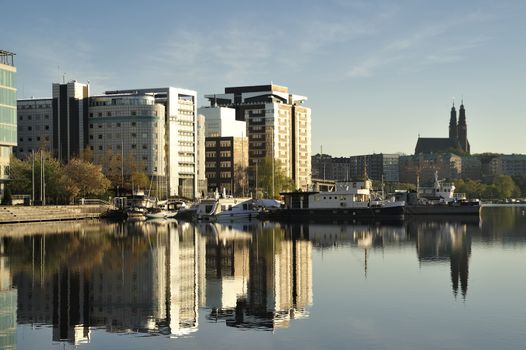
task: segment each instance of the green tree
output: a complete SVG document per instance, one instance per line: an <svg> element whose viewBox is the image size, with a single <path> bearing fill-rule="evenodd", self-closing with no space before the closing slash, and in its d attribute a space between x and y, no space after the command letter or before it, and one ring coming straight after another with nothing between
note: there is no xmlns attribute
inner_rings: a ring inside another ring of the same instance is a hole
<svg viewBox="0 0 526 350"><path fill-rule="evenodd" d="M265 196L279 198L279 192L295 190L294 182L288 177L287 177L279 160L274 160L274 165L271 157L267 157L257 162L257 188L262 192L260 196Z"/></svg>
<svg viewBox="0 0 526 350"><path fill-rule="evenodd" d="M498 193L498 198L502 199L507 198L516 197L520 196L520 190L511 177L506 175L496 176L493 180L493 185L495 185L497 189Z"/></svg>

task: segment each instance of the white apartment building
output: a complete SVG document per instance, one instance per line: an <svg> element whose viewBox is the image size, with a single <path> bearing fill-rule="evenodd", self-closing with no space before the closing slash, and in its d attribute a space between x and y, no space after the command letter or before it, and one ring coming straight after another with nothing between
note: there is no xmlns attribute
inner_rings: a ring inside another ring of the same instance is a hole
<svg viewBox="0 0 526 350"><path fill-rule="evenodd" d="M155 103L159 103L165 105L165 141L166 163L165 170L167 178L168 194L171 196L181 196L190 198L194 198L198 195L197 178L197 110L196 105L197 99L197 95L196 91L171 87L166 87L162 88L155 88L128 90L107 91L105 95L134 94L151 94L155 99Z"/></svg>
<svg viewBox="0 0 526 350"><path fill-rule="evenodd" d="M94 96L90 98L88 128L89 146L95 162L102 165L106 174L116 174L117 178L120 172L123 177L128 176L135 172L144 172L156 185L157 193L162 197L166 192L165 122L165 105L155 102L155 97L151 94L118 94L110 95Z"/></svg>
<svg viewBox="0 0 526 350"><path fill-rule="evenodd" d="M246 134L249 139L249 166L254 167L257 162L267 156L279 160L286 175L293 180L297 189L307 190L311 182L311 109L302 105L308 98L300 95L290 94L287 87L271 84L269 85L234 87L227 87L224 94L204 95L209 99L212 109L217 106L235 110L235 120L246 122Z"/></svg>

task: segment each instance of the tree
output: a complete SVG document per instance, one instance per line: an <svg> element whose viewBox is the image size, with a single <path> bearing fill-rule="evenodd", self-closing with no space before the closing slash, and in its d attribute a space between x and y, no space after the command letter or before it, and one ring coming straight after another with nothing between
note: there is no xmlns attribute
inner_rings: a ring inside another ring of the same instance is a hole
<svg viewBox="0 0 526 350"><path fill-rule="evenodd" d="M64 174L71 179L79 191L80 196L84 197L88 195L101 195L109 188L110 182L102 172L102 169L100 165L96 165L90 162L76 158L70 160L64 168Z"/></svg>
<svg viewBox="0 0 526 350"><path fill-rule="evenodd" d="M258 162L256 166L257 168L257 182L256 187L262 191L262 195L266 195L270 197L278 198L280 192L294 190L295 186L293 180L287 177L279 160L274 160L274 165L271 157L266 157Z"/></svg>

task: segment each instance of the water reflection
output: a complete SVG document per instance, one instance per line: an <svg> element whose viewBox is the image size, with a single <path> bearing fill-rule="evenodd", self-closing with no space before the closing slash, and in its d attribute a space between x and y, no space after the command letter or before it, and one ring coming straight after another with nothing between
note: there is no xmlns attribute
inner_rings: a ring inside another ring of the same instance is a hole
<svg viewBox="0 0 526 350"><path fill-rule="evenodd" d="M415 255L415 263L424 268L433 264L450 264L451 290L455 297L467 298L472 241L500 242L504 245L524 244L526 240L526 220L520 211L507 211L505 215L494 210L481 220L465 218L422 220L410 221L398 226L352 225L285 225L261 223L223 225L166 222L88 223L65 223L2 227L0 243L0 348L16 348L16 323L36 327L51 326L51 341L77 345L90 342L93 329L103 329L111 333L160 334L175 338L191 335L199 329L199 322L216 323L220 326L248 329L271 330L288 327L293 320L310 317L310 307L313 303L313 251L325 252L336 249L362 251L364 279L370 272L368 256L378 250L408 247ZM13 231L17 234L5 236L3 230Z"/></svg>

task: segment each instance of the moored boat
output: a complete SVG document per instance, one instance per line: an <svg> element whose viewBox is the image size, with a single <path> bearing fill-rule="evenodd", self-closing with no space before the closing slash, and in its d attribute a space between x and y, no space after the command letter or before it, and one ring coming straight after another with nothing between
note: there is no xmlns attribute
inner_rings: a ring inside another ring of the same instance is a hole
<svg viewBox="0 0 526 350"><path fill-rule="evenodd" d="M285 207L271 210L268 215L269 219L294 221L295 220L324 221L399 221L403 219L404 215L404 207L405 203L403 201L385 200L375 197L372 188L372 183L369 179L364 181L344 182L338 182L331 191L323 192L304 192L298 191L281 193L285 199Z"/></svg>

